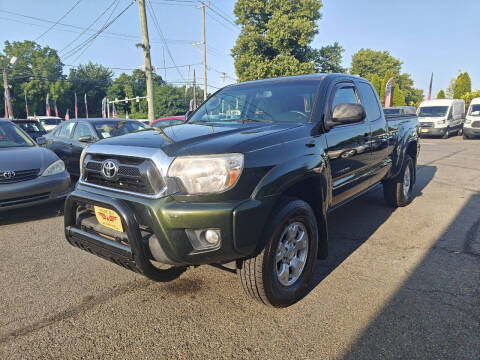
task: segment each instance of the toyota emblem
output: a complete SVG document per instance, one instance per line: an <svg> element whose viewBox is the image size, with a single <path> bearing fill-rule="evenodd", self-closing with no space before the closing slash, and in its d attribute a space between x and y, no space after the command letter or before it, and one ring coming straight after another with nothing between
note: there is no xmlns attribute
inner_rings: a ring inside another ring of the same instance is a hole
<svg viewBox="0 0 480 360"><path fill-rule="evenodd" d="M14 171L5 171L5 173L4 171L2 175L3 177L3 178L8 180L14 178L16 174L15 173Z"/></svg>
<svg viewBox="0 0 480 360"><path fill-rule="evenodd" d="M112 160L105 160L102 165L102 173L105 178L110 180L112 179L116 176L118 171L118 167L116 163Z"/></svg>

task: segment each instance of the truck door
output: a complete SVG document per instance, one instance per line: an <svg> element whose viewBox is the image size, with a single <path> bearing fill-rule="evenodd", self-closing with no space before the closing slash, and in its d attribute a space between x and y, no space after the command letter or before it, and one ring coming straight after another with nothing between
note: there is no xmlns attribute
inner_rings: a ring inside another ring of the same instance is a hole
<svg viewBox="0 0 480 360"><path fill-rule="evenodd" d="M370 169L370 175L367 180L370 186L384 178L391 166L391 160L390 155L393 150L393 146L390 145L390 134L387 127L387 123L379 102L378 96L376 92L369 83L363 81L359 81L358 88L367 117L367 121L370 127L370 144L372 160L372 166ZM406 116L404 110L402 116Z"/></svg>
<svg viewBox="0 0 480 360"><path fill-rule="evenodd" d="M370 147L370 128L366 119L362 123L339 125L332 128L326 133L327 147L327 152L329 159L331 168L333 184L332 197L332 204L336 205L362 191L367 187L364 181L365 173L372 161ZM361 103L360 97L357 88L352 81L336 83L330 95L325 116L331 117L334 109L336 105L344 103Z"/></svg>

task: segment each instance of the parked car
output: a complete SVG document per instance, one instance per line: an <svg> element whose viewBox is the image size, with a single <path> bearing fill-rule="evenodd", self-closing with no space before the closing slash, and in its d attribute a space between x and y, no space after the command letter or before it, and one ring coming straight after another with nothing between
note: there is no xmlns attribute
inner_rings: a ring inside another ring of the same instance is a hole
<svg viewBox="0 0 480 360"><path fill-rule="evenodd" d="M30 116L29 115L28 120L34 120L40 122L44 129L48 132L52 130L61 123L62 123L62 119L58 117L40 116L36 116L34 117Z"/></svg>
<svg viewBox="0 0 480 360"><path fill-rule="evenodd" d="M412 106L398 106L396 107L384 108L384 114L388 116L392 116L415 115L417 111L416 107Z"/></svg>
<svg viewBox="0 0 480 360"><path fill-rule="evenodd" d="M165 117L159 118L154 121L150 124L151 127L162 128L162 129L169 126L178 125L183 124L185 121L185 116L171 116L169 117Z"/></svg>
<svg viewBox="0 0 480 360"><path fill-rule="evenodd" d="M80 157L84 148L101 139L118 136L145 129L145 125L135 120L94 118L81 119L74 119L64 122L53 131L37 139L38 143L55 152L65 163L70 174L76 177L80 175Z"/></svg>
<svg viewBox="0 0 480 360"><path fill-rule="evenodd" d="M190 265L213 264L236 271L246 293L262 303L279 307L288 306L304 295L312 275L316 258L325 259L328 254L327 213L382 183L387 203L395 207L408 205L412 200L419 143L417 136L418 119L415 115L386 119L374 87L364 78L340 74L319 74L255 81L227 86L213 95L189 116L185 124L166 128L161 132L151 131L102 140L86 148L82 162L82 174L75 190L67 199L65 209L65 235L71 244L156 280L169 281L176 278Z"/></svg>
<svg viewBox="0 0 480 360"><path fill-rule="evenodd" d="M471 102L466 118L463 128L463 135L464 139L467 139L480 136L480 98L474 98Z"/></svg>
<svg viewBox="0 0 480 360"><path fill-rule="evenodd" d="M464 100L440 99L433 100L422 102L418 110L418 115L420 123L420 136L441 136L446 139L453 133L460 134L462 133L463 125L465 118L465 104Z"/></svg>
<svg viewBox="0 0 480 360"><path fill-rule="evenodd" d="M40 147L19 127L7 120L0 119L0 211L10 209L47 202L66 197L70 187L70 176L65 170L64 164L52 151Z"/></svg>
<svg viewBox="0 0 480 360"><path fill-rule="evenodd" d="M35 142L38 137L45 135L47 132L41 123L38 121L32 120L16 119L11 122L15 123L18 126L25 132L26 132Z"/></svg>

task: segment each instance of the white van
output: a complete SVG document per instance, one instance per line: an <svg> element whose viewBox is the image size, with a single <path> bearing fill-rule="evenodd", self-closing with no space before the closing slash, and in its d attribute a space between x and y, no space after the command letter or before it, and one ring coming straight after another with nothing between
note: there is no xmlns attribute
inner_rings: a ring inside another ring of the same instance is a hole
<svg viewBox="0 0 480 360"><path fill-rule="evenodd" d="M475 136L480 136L480 98L474 98L471 103L469 109L467 113L466 118L463 129L463 134L464 140Z"/></svg>
<svg viewBox="0 0 480 360"><path fill-rule="evenodd" d="M48 116L30 116L29 115L28 120L35 120L40 122L47 132L51 131L58 125L63 121L60 117Z"/></svg>
<svg viewBox="0 0 480 360"><path fill-rule="evenodd" d="M454 133L461 134L465 117L465 104L464 100L440 99L422 102L417 112L420 125L419 135L422 136L428 135L441 136L444 138L448 138L450 134Z"/></svg>

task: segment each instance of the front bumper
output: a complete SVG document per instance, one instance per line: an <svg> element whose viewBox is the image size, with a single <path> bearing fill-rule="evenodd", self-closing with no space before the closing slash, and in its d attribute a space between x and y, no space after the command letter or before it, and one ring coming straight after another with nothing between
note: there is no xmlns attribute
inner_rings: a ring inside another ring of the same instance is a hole
<svg viewBox="0 0 480 360"><path fill-rule="evenodd" d="M477 128L463 127L463 133L467 136L471 137L480 136L480 128Z"/></svg>
<svg viewBox="0 0 480 360"><path fill-rule="evenodd" d="M443 128L421 127L419 129L419 135L422 136L442 136L446 133L447 129L447 127Z"/></svg>
<svg viewBox="0 0 480 360"><path fill-rule="evenodd" d="M246 257L255 252L263 232L263 227L274 203L273 198L264 201L248 200L207 203L178 201L172 196L155 200L115 194L115 198L103 191L90 192L86 187L79 186L67 199L65 205L65 234L69 243L120 265L148 276L153 273L150 260L176 266L211 264L220 264ZM199 251L195 250L185 230L217 228L221 231L221 244L213 249ZM91 225L96 221L90 209L94 205L111 209L120 216L124 233L119 233L105 228L98 224Z"/></svg>
<svg viewBox="0 0 480 360"><path fill-rule="evenodd" d="M25 181L9 184L4 184L0 185L0 211L16 209L22 207L36 205L55 200L65 198L68 194L71 183L69 173L65 171L59 174L44 177L40 176L32 180Z"/></svg>

